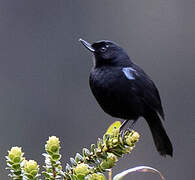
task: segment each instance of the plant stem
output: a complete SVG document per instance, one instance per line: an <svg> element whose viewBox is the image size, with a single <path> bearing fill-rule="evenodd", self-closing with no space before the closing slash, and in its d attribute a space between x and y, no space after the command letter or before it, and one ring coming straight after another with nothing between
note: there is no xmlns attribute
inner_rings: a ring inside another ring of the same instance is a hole
<svg viewBox="0 0 195 180"><path fill-rule="evenodd" d="M55 167L53 166L52 168L53 174L54 179L56 176Z"/></svg>

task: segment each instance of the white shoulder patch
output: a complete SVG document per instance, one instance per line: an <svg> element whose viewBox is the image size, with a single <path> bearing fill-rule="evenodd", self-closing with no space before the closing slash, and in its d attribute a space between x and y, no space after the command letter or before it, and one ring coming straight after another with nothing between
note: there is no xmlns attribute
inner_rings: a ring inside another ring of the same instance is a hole
<svg viewBox="0 0 195 180"><path fill-rule="evenodd" d="M125 67L127 68L123 68L122 70L125 75L128 79L133 80L135 79L134 74L135 73L136 75L136 70L130 67Z"/></svg>

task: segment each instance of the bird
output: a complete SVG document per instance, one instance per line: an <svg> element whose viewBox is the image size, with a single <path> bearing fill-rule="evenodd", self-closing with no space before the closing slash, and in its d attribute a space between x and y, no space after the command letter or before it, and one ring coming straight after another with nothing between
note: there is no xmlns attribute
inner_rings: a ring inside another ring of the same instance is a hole
<svg viewBox="0 0 195 180"><path fill-rule="evenodd" d="M89 83L92 93L102 109L106 113L113 117L123 119L124 121L121 126L122 130L129 121L131 121L133 125L140 117L143 117L146 121L150 129L156 148L160 155L164 156L168 155L172 157L173 155L173 149L172 144L164 128L161 120L165 119L164 113L159 92L153 81L151 79L144 71L144 70L134 63L130 58L123 48L114 42L107 40L103 40L97 41L91 44L86 41L82 39L78 39L88 50L92 52L94 61L93 66L90 72Z"/></svg>

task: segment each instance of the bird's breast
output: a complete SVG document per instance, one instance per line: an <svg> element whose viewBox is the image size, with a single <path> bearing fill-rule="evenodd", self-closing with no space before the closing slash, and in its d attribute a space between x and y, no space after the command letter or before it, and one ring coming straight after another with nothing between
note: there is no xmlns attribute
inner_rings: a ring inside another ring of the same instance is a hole
<svg viewBox="0 0 195 180"><path fill-rule="evenodd" d="M137 102L135 103L136 99L131 92L131 82L127 79L122 71L122 68L113 68L105 69L107 68L104 68L100 69L93 69L91 72L89 81L92 92L99 104L105 112L111 115L112 116L127 119L134 114L134 110L136 107Z"/></svg>
<svg viewBox="0 0 195 180"><path fill-rule="evenodd" d="M111 88L119 82L121 78L121 73L120 73L114 69L110 70L112 69L100 68L102 69L94 69L91 71L90 78L90 85L91 85L99 89L100 88L102 90L109 90L107 89L108 87L110 91L111 89L109 88Z"/></svg>

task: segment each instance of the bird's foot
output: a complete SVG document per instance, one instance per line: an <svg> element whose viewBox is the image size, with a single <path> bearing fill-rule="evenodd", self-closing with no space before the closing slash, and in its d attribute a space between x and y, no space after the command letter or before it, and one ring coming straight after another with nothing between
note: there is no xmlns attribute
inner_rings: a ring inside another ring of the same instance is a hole
<svg viewBox="0 0 195 180"><path fill-rule="evenodd" d="M120 131L122 139L124 140L125 135L130 133L134 130L133 129L129 127L130 128L124 129L126 130L122 130Z"/></svg>
<svg viewBox="0 0 195 180"><path fill-rule="evenodd" d="M121 130L120 132L122 140L124 140L125 136L125 134L126 130Z"/></svg>

